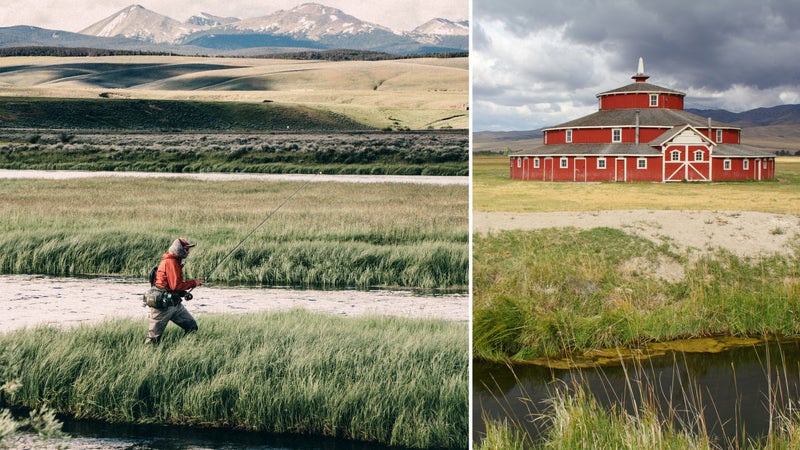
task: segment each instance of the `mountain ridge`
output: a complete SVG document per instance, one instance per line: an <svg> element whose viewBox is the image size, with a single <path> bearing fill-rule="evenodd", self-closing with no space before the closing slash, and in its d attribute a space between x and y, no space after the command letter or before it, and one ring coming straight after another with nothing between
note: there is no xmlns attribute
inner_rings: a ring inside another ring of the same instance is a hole
<svg viewBox="0 0 800 450"><path fill-rule="evenodd" d="M316 3L306 3L287 10L280 10L267 15L248 18L222 17L205 12L193 16L183 23L136 4L131 5L81 30L78 34L103 38L124 38L145 44L180 47L190 45L219 52L252 48L271 47L306 49L330 49L343 48L394 53L431 53L453 51L469 51L469 21L454 21L442 18L434 18L407 32L398 33L385 26L364 21L335 8Z"/></svg>

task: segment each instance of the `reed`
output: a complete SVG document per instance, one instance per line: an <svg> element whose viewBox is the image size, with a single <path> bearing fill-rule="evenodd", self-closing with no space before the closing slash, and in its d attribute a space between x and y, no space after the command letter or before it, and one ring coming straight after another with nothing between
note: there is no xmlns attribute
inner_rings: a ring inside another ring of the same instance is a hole
<svg viewBox="0 0 800 450"><path fill-rule="evenodd" d="M66 181L42 180L0 180L0 272L5 273L31 273L57 275L106 275L144 277L177 236L185 236L199 243L186 265L186 276L204 276L254 227L301 185L294 182L212 182L178 179L132 179L92 178ZM212 281L220 283L340 288L347 287L397 286L427 288L464 288L468 282L468 187L376 184L309 183L213 273Z"/></svg>
<svg viewBox="0 0 800 450"><path fill-rule="evenodd" d="M529 232L507 232L475 237L473 243L473 351L476 358L496 361L529 359L534 357L578 354L591 349L637 346L646 342L715 335L760 336L765 334L793 335L800 331L800 324L796 312L800 306L800 257L774 255L758 258L744 258L722 251L699 257L695 262L672 253L668 248L614 229L599 228L590 230L552 229ZM678 279L668 279L659 275L659 267L666 262L678 264L685 274Z"/></svg>
<svg viewBox="0 0 800 450"><path fill-rule="evenodd" d="M328 436L417 448L466 448L468 428L468 350L466 325L439 321L424 321L374 317L346 319L296 310L282 313L265 313L237 316L205 316L198 334L182 337L178 328L168 328L159 347L151 348L142 344L142 330L147 329L143 321L119 320L71 329L39 328L0 335L0 352L5 378L18 380L23 385L14 397L15 404L33 408L45 404L54 410L80 418L95 418L111 422L168 424Z"/></svg>

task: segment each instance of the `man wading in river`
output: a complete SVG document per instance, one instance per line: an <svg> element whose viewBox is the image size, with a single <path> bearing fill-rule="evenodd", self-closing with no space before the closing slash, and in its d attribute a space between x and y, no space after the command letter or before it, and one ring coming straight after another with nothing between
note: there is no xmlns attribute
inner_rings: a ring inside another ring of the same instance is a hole
<svg viewBox="0 0 800 450"><path fill-rule="evenodd" d="M190 249L195 246L183 238L177 238L172 244L168 251L163 255L160 263L156 270L153 285L145 296L145 302L150 308L150 322L146 344L157 344L170 320L180 326L187 334L199 330L196 321L186 308L182 305L182 301L188 290L203 284L204 280L198 278L184 282L182 272L183 260L188 257Z"/></svg>

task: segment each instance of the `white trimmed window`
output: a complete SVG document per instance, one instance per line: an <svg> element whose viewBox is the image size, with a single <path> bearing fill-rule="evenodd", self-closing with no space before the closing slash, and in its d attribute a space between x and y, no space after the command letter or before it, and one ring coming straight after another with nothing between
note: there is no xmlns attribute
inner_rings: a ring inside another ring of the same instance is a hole
<svg viewBox="0 0 800 450"><path fill-rule="evenodd" d="M731 170L731 160L729 159L725 159L723 163L723 166L724 170L728 171Z"/></svg>
<svg viewBox="0 0 800 450"><path fill-rule="evenodd" d="M698 150L694 152L694 161L702 161L704 160L704 156L702 151L700 150Z"/></svg>
<svg viewBox="0 0 800 450"><path fill-rule="evenodd" d="M560 160L560 168L568 168L568 158L564 157L561 157Z"/></svg>
<svg viewBox="0 0 800 450"><path fill-rule="evenodd" d="M597 162L597 169L605 169L606 167L606 161L605 157L598 157Z"/></svg>
<svg viewBox="0 0 800 450"><path fill-rule="evenodd" d="M716 143L722 143L723 135L723 130L719 129L717 129L716 132Z"/></svg>
<svg viewBox="0 0 800 450"><path fill-rule="evenodd" d="M743 169L745 170L749 170L749 161L748 159L744 159L743 162Z"/></svg>
<svg viewBox="0 0 800 450"><path fill-rule="evenodd" d="M573 134L573 130L566 130L565 133L566 133L565 142L570 143L572 142Z"/></svg>
<svg viewBox="0 0 800 450"><path fill-rule="evenodd" d="M614 129L612 129L612 142L617 143L622 142L622 130L618 128Z"/></svg>
<svg viewBox="0 0 800 450"><path fill-rule="evenodd" d="M539 157L534 157L533 167L537 169L540 167L540 161Z"/></svg>
<svg viewBox="0 0 800 450"><path fill-rule="evenodd" d="M680 161L681 152L677 150L673 150L671 153L671 161Z"/></svg>
<svg viewBox="0 0 800 450"><path fill-rule="evenodd" d="M658 105L658 94L650 94L649 97L649 106L652 107L657 107Z"/></svg>
<svg viewBox="0 0 800 450"><path fill-rule="evenodd" d="M517 168L521 168L522 166L522 158L516 158Z"/></svg>
<svg viewBox="0 0 800 450"><path fill-rule="evenodd" d="M646 169L647 167L647 159L645 158L638 158L637 161L637 169Z"/></svg>

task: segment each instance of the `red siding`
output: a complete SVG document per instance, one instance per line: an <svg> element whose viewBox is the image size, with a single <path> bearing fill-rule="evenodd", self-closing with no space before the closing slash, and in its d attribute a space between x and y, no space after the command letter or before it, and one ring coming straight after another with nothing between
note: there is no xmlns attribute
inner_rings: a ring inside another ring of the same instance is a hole
<svg viewBox="0 0 800 450"><path fill-rule="evenodd" d="M639 93L635 94L624 94L606 95L601 97L600 106L600 110L635 108L647 109L645 108L651 108L650 103L650 94L644 93ZM684 108L683 96L673 94L659 93L658 105L653 108L682 109Z"/></svg>

